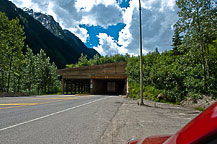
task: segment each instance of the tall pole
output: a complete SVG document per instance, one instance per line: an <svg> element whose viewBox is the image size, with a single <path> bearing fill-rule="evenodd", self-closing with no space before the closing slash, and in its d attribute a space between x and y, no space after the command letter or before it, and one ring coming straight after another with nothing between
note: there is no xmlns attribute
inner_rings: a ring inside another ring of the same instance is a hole
<svg viewBox="0 0 217 144"><path fill-rule="evenodd" d="M140 96L141 100L140 105L144 105L143 98L143 66L142 51L142 28L141 13L141 0L139 0L139 14L140 28Z"/></svg>

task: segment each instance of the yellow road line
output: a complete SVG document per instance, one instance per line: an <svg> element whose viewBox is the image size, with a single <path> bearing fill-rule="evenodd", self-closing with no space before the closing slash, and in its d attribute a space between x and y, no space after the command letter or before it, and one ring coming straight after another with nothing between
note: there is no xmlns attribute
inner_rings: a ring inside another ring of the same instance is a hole
<svg viewBox="0 0 217 144"><path fill-rule="evenodd" d="M17 98L12 100L20 100L33 99L51 99L48 97L42 97L44 96L48 96L46 95L40 95L40 97L36 96L38 97L31 97ZM58 95L61 96L56 98L64 98L67 96L68 97L75 97L75 95ZM55 98L55 96L53 97L54 98ZM64 97L62 97L62 96L63 96ZM52 97L51 97L51 98L52 98Z"/></svg>
<svg viewBox="0 0 217 144"><path fill-rule="evenodd" d="M0 104L0 106L7 106L8 105L13 107L0 108L1 109L5 109L17 107L29 106L43 104L52 103L52 102L65 101L63 100L58 100L54 101L45 102L37 103L19 103L5 104ZM14 106L12 105L16 105L18 106Z"/></svg>
<svg viewBox="0 0 217 144"><path fill-rule="evenodd" d="M10 103L8 104L0 104L0 106L12 105L10 106L15 105L25 105L23 106L28 105L35 105L40 103Z"/></svg>
<svg viewBox="0 0 217 144"><path fill-rule="evenodd" d="M66 97L68 98L56 97L58 98L27 98L30 99L47 99L45 100L54 99L67 99L65 100L70 99L79 99L75 97L70 98Z"/></svg>
<svg viewBox="0 0 217 144"><path fill-rule="evenodd" d="M52 98L46 97L42 97L44 96L38 97L28 97L17 99L12 99L15 100L21 100L36 99L76 99L78 97L83 96L87 96L88 97L93 95L81 95L77 94L75 95L57 95L60 97L50 97ZM48 95L43 95L46 96Z"/></svg>
<svg viewBox="0 0 217 144"><path fill-rule="evenodd" d="M54 102L58 102L68 100L66 99L58 99L60 100L50 101L38 103L18 103L4 104L0 104L0 106L7 106L8 105L9 106L10 104L11 107L0 108L0 110L3 109L7 109L19 107L30 106L34 105L45 104ZM78 98L72 98L75 99L80 99ZM12 106L15 105L17 106Z"/></svg>
<svg viewBox="0 0 217 144"><path fill-rule="evenodd" d="M51 101L38 103L39 104L45 104L55 102L65 101L63 100L57 100L55 101Z"/></svg>
<svg viewBox="0 0 217 144"><path fill-rule="evenodd" d="M13 108L22 107L24 106L12 106L14 107L10 107L0 108L0 110L3 109L8 109Z"/></svg>

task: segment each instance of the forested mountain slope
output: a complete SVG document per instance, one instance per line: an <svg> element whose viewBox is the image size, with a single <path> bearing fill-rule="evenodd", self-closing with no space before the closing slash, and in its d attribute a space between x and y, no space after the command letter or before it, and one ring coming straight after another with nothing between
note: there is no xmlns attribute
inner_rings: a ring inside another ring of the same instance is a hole
<svg viewBox="0 0 217 144"><path fill-rule="evenodd" d="M43 49L50 58L52 62L56 62L55 63L58 67L59 68L63 68L66 64L75 63L77 62L82 53L88 57L88 58L92 58L95 54L99 54L93 49L87 48L81 41L81 40L71 33L69 34L75 36L73 37L69 37L68 32L62 30L64 33L64 38L61 38L56 36L50 31L46 28L37 20L25 12L21 9L16 7L13 3L8 1L9 0L0 0L0 11L4 12L10 18L8 19L16 18L16 17L20 19L20 24L24 26L24 29L26 37L25 44L29 46L33 51L35 53L39 53L40 49Z"/></svg>

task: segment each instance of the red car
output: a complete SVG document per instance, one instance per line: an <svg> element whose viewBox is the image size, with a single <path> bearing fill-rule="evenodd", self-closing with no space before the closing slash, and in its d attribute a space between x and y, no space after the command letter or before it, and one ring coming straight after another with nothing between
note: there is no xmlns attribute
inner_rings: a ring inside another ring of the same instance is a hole
<svg viewBox="0 0 217 144"><path fill-rule="evenodd" d="M204 111L198 116L190 122L174 135L156 136L148 137L143 140L136 140L128 142L128 144L217 144L217 102L216 102Z"/></svg>

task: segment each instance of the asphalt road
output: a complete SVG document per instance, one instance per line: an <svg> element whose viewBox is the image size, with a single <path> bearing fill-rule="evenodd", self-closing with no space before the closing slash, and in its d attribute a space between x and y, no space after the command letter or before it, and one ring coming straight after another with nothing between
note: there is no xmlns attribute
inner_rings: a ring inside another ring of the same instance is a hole
<svg viewBox="0 0 217 144"><path fill-rule="evenodd" d="M117 96L94 96L86 95L82 96L66 95L52 95L50 96L33 96L29 97L9 98L0 98L0 144L94 144L98 143L100 138L115 115L122 103L122 99Z"/></svg>

